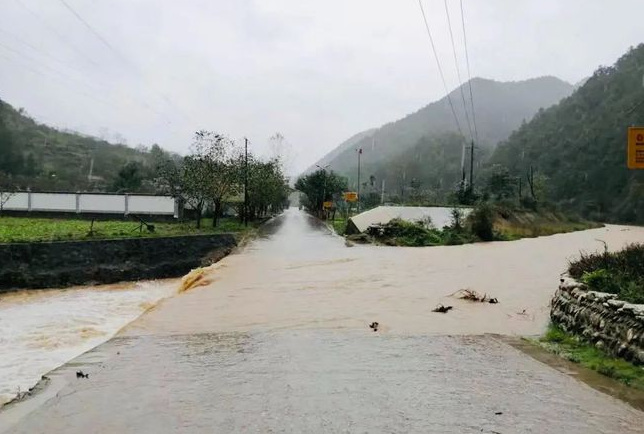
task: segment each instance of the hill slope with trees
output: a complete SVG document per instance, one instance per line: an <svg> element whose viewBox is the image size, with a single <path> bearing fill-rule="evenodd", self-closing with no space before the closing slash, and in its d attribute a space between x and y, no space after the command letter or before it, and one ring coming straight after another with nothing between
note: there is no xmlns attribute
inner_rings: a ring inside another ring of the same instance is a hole
<svg viewBox="0 0 644 434"><path fill-rule="evenodd" d="M570 94L574 90L572 85L554 77L541 77L528 80L515 82L500 82L479 78L472 79L472 90L474 97L476 118L480 143L484 148L493 148L499 141L504 140L525 120L529 120L540 108L550 106ZM363 148L363 163L374 166L387 163L394 157L416 146L424 136L437 136L458 131L446 96L401 119L378 128L359 140L351 142L350 146L340 152L332 152L333 158L321 160L336 172L348 176L355 185L356 160L356 148ZM456 88L450 95L461 124L462 133L469 138L464 109L461 100L460 89ZM466 102L469 108L469 88L465 87ZM460 142L457 148L460 162Z"/></svg>
<svg viewBox="0 0 644 434"><path fill-rule="evenodd" d="M42 190L149 191L154 191L152 180L155 176L155 161L169 155L155 144L149 149L142 147L136 149L122 144L114 144L92 137L69 131L62 131L37 122L26 114L22 109L18 110L0 99L0 168L5 184L10 177L12 185L24 189L29 188Z"/></svg>
<svg viewBox="0 0 644 434"><path fill-rule="evenodd" d="M541 111L529 122L523 125L495 150L489 162L508 169L511 176L525 176L531 165L541 181L543 198L554 202L564 209L575 211L596 220L644 223L644 171L628 170L626 163L627 127L635 125L644 125L644 43L632 48L612 66L599 68L576 92L556 105Z"/></svg>

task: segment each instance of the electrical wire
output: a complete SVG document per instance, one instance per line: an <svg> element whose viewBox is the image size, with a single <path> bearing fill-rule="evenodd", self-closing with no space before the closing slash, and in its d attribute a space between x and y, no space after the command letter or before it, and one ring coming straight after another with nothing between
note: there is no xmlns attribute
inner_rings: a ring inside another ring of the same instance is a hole
<svg viewBox="0 0 644 434"><path fill-rule="evenodd" d="M104 45L117 57L124 63L128 65L137 75L141 76L140 69L118 50L104 37L86 20L73 8L64 0L58 0L61 5L66 9L87 29ZM155 89L151 88L153 90L157 93L159 97L165 101L165 103L182 116L187 119L187 117L167 96Z"/></svg>
<svg viewBox="0 0 644 434"><path fill-rule="evenodd" d="M459 89L461 96L463 107L468 128L471 140L474 141L474 137L471 124L468 113L468 109L465 97L465 93L463 89L459 65L457 53L455 45L451 22L449 11L447 3L447 0L444 0L445 11L447 19L448 27L451 43L455 65Z"/></svg>
<svg viewBox="0 0 644 434"><path fill-rule="evenodd" d="M441 68L440 60L437 53L434 42L428 23L423 6L421 0L418 0L419 5L425 26L430 42L431 46L438 69L439 73L448 101L452 113L455 121L455 123L460 135L463 136L463 132L461 128L459 120L453 105L445 79L442 67Z"/></svg>
<svg viewBox="0 0 644 434"><path fill-rule="evenodd" d="M465 24L463 4L463 0L460 0L460 7L462 26L463 33L465 54L467 71L468 77L468 84L470 96L470 100L472 113L472 118L474 129L476 143L478 144L479 142L474 105L474 101L472 87L472 82L470 70L470 66L468 50L467 43L466 28Z"/></svg>

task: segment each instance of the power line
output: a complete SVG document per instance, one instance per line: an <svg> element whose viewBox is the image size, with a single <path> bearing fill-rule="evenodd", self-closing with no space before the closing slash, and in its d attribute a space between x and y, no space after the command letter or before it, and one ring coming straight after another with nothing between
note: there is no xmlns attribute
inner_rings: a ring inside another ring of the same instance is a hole
<svg viewBox="0 0 644 434"><path fill-rule="evenodd" d="M40 67L46 69L59 76L58 80L62 79L67 80L72 84L72 90L78 91L78 82L81 83L91 92L105 93L104 90L97 87L92 84L53 67L38 59L7 46L0 42L0 47L6 51L13 53L15 56L40 65ZM108 105L120 111L121 108L113 103L97 98L81 91L78 92L84 95ZM144 107L149 110L158 115L163 116L163 114L144 103L139 103ZM53 77L48 76L39 70L38 74L50 79ZM101 83L104 87L109 88L105 83ZM130 99L129 103L137 103ZM34 71L34 68L29 67L30 70ZM25 67L24 65L19 64L20 66ZM31 46L33 50L36 48Z"/></svg>
<svg viewBox="0 0 644 434"><path fill-rule="evenodd" d="M71 49L88 62L94 66L98 67L99 65L92 59L72 44L68 39L52 26L48 24L46 20L37 13L25 5L25 3L21 0L14 0L18 5L22 7L25 11L34 17L39 21L51 32L56 35L59 39L71 48Z"/></svg>
<svg viewBox="0 0 644 434"><path fill-rule="evenodd" d="M73 8L64 0L57 0L78 20L104 45L117 57L130 67L137 75L142 76L137 66L133 63L117 49L105 38L96 30ZM187 117L167 96L159 92L155 89L152 89L172 108L186 119Z"/></svg>
<svg viewBox="0 0 644 434"><path fill-rule="evenodd" d="M468 84L470 96L470 100L472 113L472 117L476 142L479 143L478 133L475 114L474 105L474 101L472 89L472 82L470 70L469 56L468 53L466 31L463 8L463 0L460 0L460 7L462 26L464 42L465 54L467 68L468 78Z"/></svg>
<svg viewBox="0 0 644 434"><path fill-rule="evenodd" d="M447 3L447 0L444 0L444 4L447 20L449 32L451 43L454 59L458 82L460 92L464 110L466 120L470 136L473 140L474 138L470 121L468 113L468 110L465 98L465 94L463 89L458 60L454 39L451 22L449 11Z"/></svg>
<svg viewBox="0 0 644 434"><path fill-rule="evenodd" d="M421 0L418 1L422 15L431 46L438 69L441 80L452 112L457 128L461 136L464 136L450 96L443 72L437 52L435 46L433 38L428 24L424 9Z"/></svg>
<svg viewBox="0 0 644 434"><path fill-rule="evenodd" d="M28 65L22 64L23 63L14 62L14 64L19 66L29 71L34 74L41 76L49 80L54 80L58 82L58 84L75 93L80 94L88 98L105 105L118 109L118 107L108 101L103 100L81 90L76 87L71 86L66 83L57 77L53 77L49 76L41 71ZM0 53L0 57L12 62L14 61L9 57Z"/></svg>

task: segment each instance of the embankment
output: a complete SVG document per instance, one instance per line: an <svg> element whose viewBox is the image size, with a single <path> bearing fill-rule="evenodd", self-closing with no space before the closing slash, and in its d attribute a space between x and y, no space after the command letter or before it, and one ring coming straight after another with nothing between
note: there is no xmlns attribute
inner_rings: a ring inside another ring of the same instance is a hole
<svg viewBox="0 0 644 434"><path fill-rule="evenodd" d="M644 364L644 305L637 305L624 302L616 299L616 295L607 293L586 290L585 285L570 278L564 278L561 283L551 303L551 318L553 322L568 332L581 336L587 341L615 356L631 361L636 364Z"/></svg>
<svg viewBox="0 0 644 434"><path fill-rule="evenodd" d="M0 293L14 289L39 288L59 288L73 285L106 283L182 276L193 268L215 262L228 254L236 244L234 236L230 234L207 235L79 241L0 244Z"/></svg>

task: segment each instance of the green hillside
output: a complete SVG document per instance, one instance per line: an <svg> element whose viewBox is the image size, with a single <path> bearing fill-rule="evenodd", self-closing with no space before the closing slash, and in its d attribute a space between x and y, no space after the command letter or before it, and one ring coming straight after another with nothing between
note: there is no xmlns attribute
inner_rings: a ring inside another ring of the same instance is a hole
<svg viewBox="0 0 644 434"><path fill-rule="evenodd" d="M611 67L600 67L574 94L552 107L541 111L529 122L523 125L495 150L490 163L506 166L515 175L524 176L531 164L543 181L545 199L551 200L563 208L578 212L593 219L599 220L644 223L644 171L627 170L626 162L627 128L633 125L644 125L644 43L632 48Z"/></svg>
<svg viewBox="0 0 644 434"><path fill-rule="evenodd" d="M0 100L0 170L6 183L7 175L11 176L11 183L20 188L30 188L40 190L153 191L154 161L163 151L156 145L149 149L135 149L122 144L112 144L103 140L73 132L61 131L39 123L25 114L23 110L17 110L7 103Z"/></svg>
<svg viewBox="0 0 644 434"><path fill-rule="evenodd" d="M474 77L472 84L480 143L483 148L493 148L499 141L504 140L525 120L529 120L540 108L550 106L570 94L573 89L572 85L554 77L542 77L516 82L500 82ZM350 146L340 152L335 152L328 162L333 170L350 178L350 183L355 184L356 172L356 148L363 148L362 159L365 165L367 177L377 170L377 166L389 164L394 158L418 145L420 140L426 136L438 136L458 131L446 97L399 120L383 126L357 141L352 142ZM459 88L450 93L464 134L469 137ZM460 165L461 144L458 143L458 160ZM469 108L469 90L466 89L466 101ZM393 177L386 182L395 182ZM411 156L416 152L412 150Z"/></svg>

